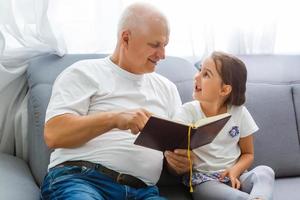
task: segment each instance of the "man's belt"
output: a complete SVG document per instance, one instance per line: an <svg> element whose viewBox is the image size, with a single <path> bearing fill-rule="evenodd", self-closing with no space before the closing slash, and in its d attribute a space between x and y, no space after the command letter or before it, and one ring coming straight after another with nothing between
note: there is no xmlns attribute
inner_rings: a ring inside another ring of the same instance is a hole
<svg viewBox="0 0 300 200"><path fill-rule="evenodd" d="M143 188L148 186L141 180L131 175L126 174L122 174L113 170L109 169L105 167L100 164L98 164L86 161L66 161L54 167L69 166L73 166L84 167L88 168L93 169L109 177L119 184L126 185L136 188Z"/></svg>

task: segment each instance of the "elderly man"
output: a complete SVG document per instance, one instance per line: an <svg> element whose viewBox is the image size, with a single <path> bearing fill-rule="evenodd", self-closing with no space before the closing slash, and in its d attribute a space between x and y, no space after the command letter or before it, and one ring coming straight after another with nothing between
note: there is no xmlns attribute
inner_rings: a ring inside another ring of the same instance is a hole
<svg viewBox="0 0 300 200"><path fill-rule="evenodd" d="M120 19L118 30L118 41L114 53L104 59L84 60L74 64L61 73L55 82L46 115L46 120L44 136L48 146L55 149L50 158L49 171L45 178L41 189L42 199L105 199L109 200L134 199L163 199L159 194L156 184L160 176L163 160L163 153L154 150L141 147L133 144L137 134L144 126L151 114L158 115L171 118L175 113L175 109L182 104L175 85L163 77L153 72L158 61L165 58L165 47L168 43L169 31L168 23L164 15L152 6L144 4L133 4L126 9ZM179 174L188 171L188 163L185 150L178 150L176 154L172 152L166 152L169 168Z"/></svg>

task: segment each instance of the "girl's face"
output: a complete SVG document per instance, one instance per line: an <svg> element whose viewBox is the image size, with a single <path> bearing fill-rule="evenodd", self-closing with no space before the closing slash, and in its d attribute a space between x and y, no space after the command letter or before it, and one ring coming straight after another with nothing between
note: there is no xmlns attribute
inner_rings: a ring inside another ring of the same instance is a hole
<svg viewBox="0 0 300 200"><path fill-rule="evenodd" d="M197 72L194 78L194 82L195 88L194 86L193 98L202 102L207 102L211 103L220 101L224 98L223 89L223 85L221 77L217 71L217 67L215 63L212 58L208 58L206 59L205 59L202 65L201 69L202 70Z"/></svg>

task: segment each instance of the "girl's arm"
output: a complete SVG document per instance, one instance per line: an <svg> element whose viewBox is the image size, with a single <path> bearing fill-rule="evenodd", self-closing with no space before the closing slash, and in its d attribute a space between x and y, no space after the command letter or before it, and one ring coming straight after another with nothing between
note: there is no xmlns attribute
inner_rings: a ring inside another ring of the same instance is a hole
<svg viewBox="0 0 300 200"><path fill-rule="evenodd" d="M239 145L241 150L241 155L238 161L232 168L236 173L237 177L238 177L246 170L250 167L253 162L254 158L254 149L253 140L253 136L252 134L248 136L240 139L239 141Z"/></svg>
<svg viewBox="0 0 300 200"><path fill-rule="evenodd" d="M254 159L254 151L253 140L253 136L252 134L248 136L240 139L239 141L239 145L241 150L241 155L238 160L236 164L231 168L225 171L221 176L221 178L224 178L226 176L230 178L232 185L232 187L239 189L240 187L240 183L238 179L243 172L250 167Z"/></svg>

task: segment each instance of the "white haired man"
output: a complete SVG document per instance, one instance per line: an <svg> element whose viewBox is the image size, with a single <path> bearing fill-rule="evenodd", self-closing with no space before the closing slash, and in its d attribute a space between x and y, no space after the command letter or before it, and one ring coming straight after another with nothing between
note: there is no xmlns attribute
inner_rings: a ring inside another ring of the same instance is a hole
<svg viewBox="0 0 300 200"><path fill-rule="evenodd" d="M133 144L137 134L143 127L152 113L171 118L175 113L175 109L181 105L181 101L175 85L163 77L153 72L158 61L165 58L165 47L168 43L169 29L167 21L163 14L153 7L146 4L133 4L125 10L119 23L118 32L118 41L114 53L103 59L84 60L76 63L64 70L55 81L47 111L44 135L48 147L56 149L51 154L49 169L41 188L41 199L103 199L107 200L136 199L160 200L165 198L159 196L158 188L155 186L160 176L163 160L163 153L138 146ZM167 153L169 168L179 174L188 171L188 163L185 150L179 150L179 153Z"/></svg>

